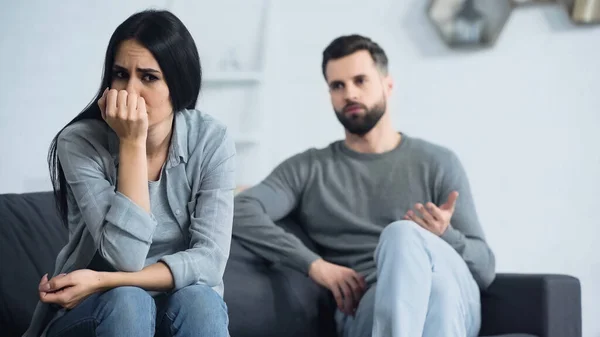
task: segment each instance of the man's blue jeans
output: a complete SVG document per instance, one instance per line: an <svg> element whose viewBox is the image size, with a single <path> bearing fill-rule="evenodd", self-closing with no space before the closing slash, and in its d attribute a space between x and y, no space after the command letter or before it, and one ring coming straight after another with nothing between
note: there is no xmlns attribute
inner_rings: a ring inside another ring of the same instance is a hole
<svg viewBox="0 0 600 337"><path fill-rule="evenodd" d="M47 331L47 337L89 336L106 337L127 337L145 336L177 337L198 336L223 337L228 336L228 315L226 305L221 297L210 287L203 285L193 285L181 289L162 299L155 299L143 289L135 287L120 287L90 296L81 303L54 322Z"/></svg>
<svg viewBox="0 0 600 337"><path fill-rule="evenodd" d="M481 310L479 289L462 257L448 244L439 237L411 221L402 220L389 224L382 232L374 257L377 265L377 282L364 294L354 317L345 315L338 310L336 316L339 336L348 337L477 337L481 323Z"/></svg>

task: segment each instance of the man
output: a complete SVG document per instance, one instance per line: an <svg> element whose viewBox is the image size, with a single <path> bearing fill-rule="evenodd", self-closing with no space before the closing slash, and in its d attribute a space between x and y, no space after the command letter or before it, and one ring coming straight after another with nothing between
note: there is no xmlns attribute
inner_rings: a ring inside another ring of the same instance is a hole
<svg viewBox="0 0 600 337"><path fill-rule="evenodd" d="M309 149L284 161L261 183L236 196L233 235L247 248L273 262L281 262L309 275L313 280L333 292L337 305L336 320L340 336L348 337L371 336L413 337L417 336L472 337L478 335L481 320L479 292L493 281L495 274L495 258L487 244L477 216L468 181L459 159L448 149L394 130L387 103L393 88L386 55L380 46L366 37L353 35L336 38L323 52L322 71L328 86L336 116L345 129L345 138L321 149ZM297 211L307 233L321 248L321 257L303 245L299 239L275 225L274 221L284 218L293 210Z"/></svg>

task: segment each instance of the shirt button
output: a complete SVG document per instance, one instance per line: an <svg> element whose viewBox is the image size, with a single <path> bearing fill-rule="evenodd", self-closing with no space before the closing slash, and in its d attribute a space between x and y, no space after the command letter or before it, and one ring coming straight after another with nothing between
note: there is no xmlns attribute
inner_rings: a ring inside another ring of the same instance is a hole
<svg viewBox="0 0 600 337"><path fill-rule="evenodd" d="M175 212L175 214L179 216L181 213L180 209L177 209Z"/></svg>

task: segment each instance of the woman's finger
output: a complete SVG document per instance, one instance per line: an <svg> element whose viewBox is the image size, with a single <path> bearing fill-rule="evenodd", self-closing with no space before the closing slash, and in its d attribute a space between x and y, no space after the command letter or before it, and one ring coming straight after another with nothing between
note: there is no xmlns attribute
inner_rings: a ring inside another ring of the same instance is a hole
<svg viewBox="0 0 600 337"><path fill-rule="evenodd" d="M49 287L47 291L54 292L67 287L72 286L74 285L71 277L70 277L66 274L60 274L53 278L47 283Z"/></svg>
<svg viewBox="0 0 600 337"><path fill-rule="evenodd" d="M131 120L137 120L138 113L137 111L138 99L138 95L133 93L129 93L127 97L127 103L128 119Z"/></svg>
<svg viewBox="0 0 600 337"><path fill-rule="evenodd" d="M111 89L107 92L106 101L105 116L112 118L116 118L118 110L117 107L118 91L114 89Z"/></svg>
<svg viewBox="0 0 600 337"><path fill-rule="evenodd" d="M124 90L120 90L118 93L117 102L117 107L118 115L119 119L123 120L127 120L128 116L127 103L128 92Z"/></svg>
<svg viewBox="0 0 600 337"><path fill-rule="evenodd" d="M106 98L108 90L108 88L106 88L103 93L101 97L97 102L100 109L102 118L105 119L106 119Z"/></svg>

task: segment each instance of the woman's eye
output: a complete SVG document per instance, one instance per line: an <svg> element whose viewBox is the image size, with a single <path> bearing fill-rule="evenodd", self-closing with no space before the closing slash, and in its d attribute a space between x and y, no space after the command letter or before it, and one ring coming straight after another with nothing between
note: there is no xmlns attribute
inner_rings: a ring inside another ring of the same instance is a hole
<svg viewBox="0 0 600 337"><path fill-rule="evenodd" d="M156 76L148 74L147 74L142 77L143 80L148 82L152 82L158 79Z"/></svg>
<svg viewBox="0 0 600 337"><path fill-rule="evenodd" d="M125 72L121 71L116 71L113 73L116 78L125 78L126 76Z"/></svg>

